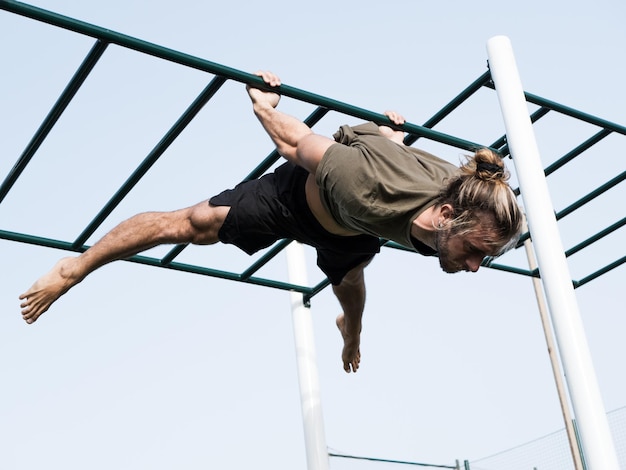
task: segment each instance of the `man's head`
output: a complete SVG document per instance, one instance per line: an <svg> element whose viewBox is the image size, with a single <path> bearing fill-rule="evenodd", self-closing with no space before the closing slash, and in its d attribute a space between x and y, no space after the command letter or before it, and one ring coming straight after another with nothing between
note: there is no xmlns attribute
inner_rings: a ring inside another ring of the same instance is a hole
<svg viewBox="0 0 626 470"><path fill-rule="evenodd" d="M476 271L485 256L496 256L507 250L517 239L521 231L523 215L513 192L508 184L509 175L500 157L489 149L481 149L461 167L458 176L450 180L442 190L437 204L440 209L441 218L436 237L437 248L442 269L447 272Z"/></svg>

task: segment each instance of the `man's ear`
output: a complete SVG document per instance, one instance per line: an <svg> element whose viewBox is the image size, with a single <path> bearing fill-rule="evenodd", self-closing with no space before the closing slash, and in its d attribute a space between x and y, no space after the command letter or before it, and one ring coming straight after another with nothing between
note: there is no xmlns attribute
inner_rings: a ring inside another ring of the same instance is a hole
<svg viewBox="0 0 626 470"><path fill-rule="evenodd" d="M454 213L453 206L447 203L440 206L440 211L439 215L440 217L439 224L440 226L445 225L445 224L450 222L453 218Z"/></svg>

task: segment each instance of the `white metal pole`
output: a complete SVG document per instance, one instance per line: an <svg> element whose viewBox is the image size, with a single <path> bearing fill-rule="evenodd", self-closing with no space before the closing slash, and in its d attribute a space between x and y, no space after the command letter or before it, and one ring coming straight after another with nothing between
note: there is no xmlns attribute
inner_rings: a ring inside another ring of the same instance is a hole
<svg viewBox="0 0 626 470"><path fill-rule="evenodd" d="M309 308L304 305L302 293L291 292L290 295L298 374L304 430L306 457L308 470L328 470L329 466L328 452L325 438L318 371L317 367L312 318ZM298 285L307 285L306 267L303 246L296 242L292 242L286 249L289 279L290 283Z"/></svg>
<svg viewBox="0 0 626 470"><path fill-rule="evenodd" d="M559 362L557 349L554 343L554 336L544 295L540 279L533 277L532 282L534 288L541 321L543 327L548 353L552 367L558 397L561 405L561 409L567 434L575 470L584 470L573 422L565 385ZM530 239L526 239L524 245L530 270L535 270L537 267L534 250ZM527 232L528 228L525 223L524 230Z"/></svg>
<svg viewBox="0 0 626 470"><path fill-rule="evenodd" d="M581 441L585 461L589 470L619 470L618 461L591 358L570 275L559 234L557 223L544 174L522 86L510 41L507 37L497 36L488 40L487 47L490 68L503 115L509 149L513 158L528 219L530 230L558 344Z"/></svg>

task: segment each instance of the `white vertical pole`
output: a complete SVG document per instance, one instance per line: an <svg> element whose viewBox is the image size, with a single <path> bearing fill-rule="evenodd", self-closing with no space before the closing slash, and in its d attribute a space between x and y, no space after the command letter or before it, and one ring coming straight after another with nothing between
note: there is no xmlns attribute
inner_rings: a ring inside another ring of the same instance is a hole
<svg viewBox="0 0 626 470"><path fill-rule="evenodd" d="M540 279L533 277L532 281L535 292L537 303L546 341L549 358L551 363L556 386L569 443L575 470L584 470L573 422L565 385L559 362L557 349L554 343L554 336L552 327L550 322L548 309L545 301ZM532 271L537 268L534 251L531 240L526 238L524 245L530 270ZM525 223L523 230L527 231L528 229Z"/></svg>
<svg viewBox="0 0 626 470"><path fill-rule="evenodd" d="M303 294L295 292L290 293L294 335L304 430L306 457L308 470L329 470L329 460L325 437L320 394L320 390L313 331L313 326L310 309L303 304ZM289 279L290 284L307 285L306 267L303 246L296 242L292 242L286 249Z"/></svg>
<svg viewBox="0 0 626 470"><path fill-rule="evenodd" d="M511 44L507 37L497 36L488 40L487 47L490 68L503 115L508 143L517 173L539 267L553 323L581 441L585 461L589 470L619 470L618 461L591 358L570 275L559 234L557 223L542 166Z"/></svg>

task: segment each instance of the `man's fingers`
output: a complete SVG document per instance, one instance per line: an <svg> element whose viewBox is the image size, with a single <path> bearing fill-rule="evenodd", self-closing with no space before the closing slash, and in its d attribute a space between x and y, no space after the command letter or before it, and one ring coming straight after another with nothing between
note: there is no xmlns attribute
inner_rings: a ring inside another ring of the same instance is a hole
<svg viewBox="0 0 626 470"><path fill-rule="evenodd" d="M269 71L257 71L255 74L263 79L265 83L273 87L281 86L281 82L279 77L275 74Z"/></svg>
<svg viewBox="0 0 626 470"><path fill-rule="evenodd" d="M385 111L384 113L393 123L397 125L401 125L405 123L406 121L404 117L400 114L394 111Z"/></svg>

